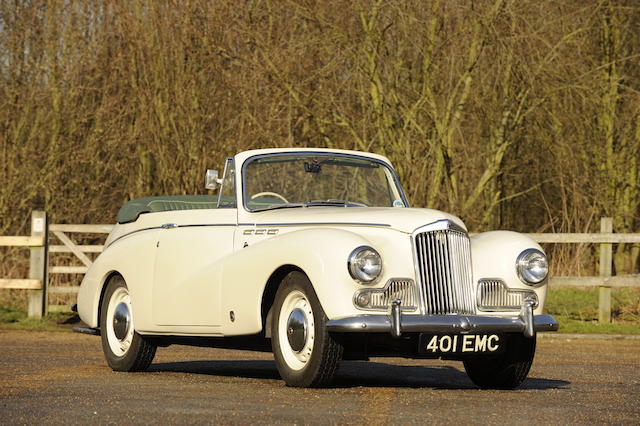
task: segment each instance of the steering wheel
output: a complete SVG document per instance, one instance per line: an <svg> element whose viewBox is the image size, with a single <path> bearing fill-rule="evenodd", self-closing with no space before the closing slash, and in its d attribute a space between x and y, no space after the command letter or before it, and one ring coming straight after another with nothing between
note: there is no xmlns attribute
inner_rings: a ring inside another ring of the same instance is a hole
<svg viewBox="0 0 640 426"><path fill-rule="evenodd" d="M270 192L266 191L268 192L260 192L252 195L250 198L252 200L259 197L267 196L271 196L279 199L288 204L289 202L286 198L279 194L274 192Z"/></svg>

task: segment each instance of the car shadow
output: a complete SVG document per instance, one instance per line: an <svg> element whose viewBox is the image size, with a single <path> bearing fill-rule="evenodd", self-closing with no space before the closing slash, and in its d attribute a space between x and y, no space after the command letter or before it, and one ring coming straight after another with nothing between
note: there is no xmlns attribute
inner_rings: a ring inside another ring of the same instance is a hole
<svg viewBox="0 0 640 426"><path fill-rule="evenodd" d="M276 367L274 361L262 360L242 360L238 361L224 360L215 361L193 361L162 363L154 363L146 370L150 372L169 372L199 374L216 376L246 378L263 379L281 379Z"/></svg>
<svg viewBox="0 0 640 426"><path fill-rule="evenodd" d="M464 371L450 366L429 366L388 364L383 362L343 361L337 374L330 387L335 388L376 387L419 388L448 389L456 390L467 389L477 389ZM147 371L159 373L171 372L228 377L279 380L280 378L274 361L268 360L218 360L216 361L190 361L152 364ZM530 377L524 381L518 390L537 390L560 389L566 387L570 382L558 380Z"/></svg>

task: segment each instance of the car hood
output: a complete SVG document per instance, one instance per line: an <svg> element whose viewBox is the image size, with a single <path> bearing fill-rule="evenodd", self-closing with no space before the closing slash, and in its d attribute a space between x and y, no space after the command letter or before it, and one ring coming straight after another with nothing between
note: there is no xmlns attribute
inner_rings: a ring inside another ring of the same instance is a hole
<svg viewBox="0 0 640 426"><path fill-rule="evenodd" d="M358 225L387 226L399 231L409 233L422 226L444 219L450 220L466 230L464 224L460 218L438 210L414 208L391 208L355 207L336 207L314 206L271 210L251 213L248 217L251 224L261 225L272 224L302 225L325 224L334 224L342 226L347 226L351 224Z"/></svg>

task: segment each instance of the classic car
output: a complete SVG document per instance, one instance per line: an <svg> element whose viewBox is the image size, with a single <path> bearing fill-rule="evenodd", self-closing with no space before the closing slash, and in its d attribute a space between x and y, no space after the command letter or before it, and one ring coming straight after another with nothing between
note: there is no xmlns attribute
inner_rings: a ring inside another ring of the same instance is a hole
<svg viewBox="0 0 640 426"><path fill-rule="evenodd" d="M219 190L208 195L145 197L124 203L102 252L85 275L78 296L78 312L85 325L76 331L100 335L107 364L116 371L143 371L151 364L158 346L181 344L266 351L272 351L279 373L287 385L305 387L330 385L341 360L367 360L371 357L439 358L462 361L470 379L481 388L515 388L526 378L534 357L537 332L558 330L554 317L542 313L547 289L548 262L542 247L525 235L503 230L470 235L460 218L438 210L411 208L390 161L382 155L347 150L290 148L245 151L227 159L222 179L214 169L206 172L206 188Z"/></svg>

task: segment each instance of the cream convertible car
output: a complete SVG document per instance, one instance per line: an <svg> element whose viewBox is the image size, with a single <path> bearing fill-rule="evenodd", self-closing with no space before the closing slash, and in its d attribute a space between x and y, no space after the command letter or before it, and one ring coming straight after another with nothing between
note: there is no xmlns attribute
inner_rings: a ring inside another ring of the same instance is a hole
<svg viewBox="0 0 640 426"><path fill-rule="evenodd" d="M330 384L342 359L365 360L372 356L396 356L461 360L472 382L483 388L515 388L526 378L534 356L537 331L557 331L557 323L552 316L542 314L547 288L547 258L538 244L526 236L506 231L489 232L470 237L461 219L437 210L410 208L394 169L384 156L359 152L321 149L269 149L244 152L227 159L222 180L214 170L207 171L207 188L221 186L218 195L147 197L128 202L118 211L118 223L106 241L105 249L85 275L78 298L79 317L89 326L78 330L100 335L106 360L115 371L138 371L148 368L158 346L177 344L273 351L280 375L289 386L320 386Z"/></svg>

